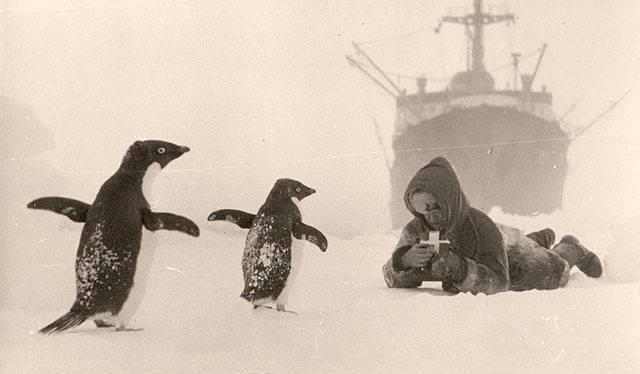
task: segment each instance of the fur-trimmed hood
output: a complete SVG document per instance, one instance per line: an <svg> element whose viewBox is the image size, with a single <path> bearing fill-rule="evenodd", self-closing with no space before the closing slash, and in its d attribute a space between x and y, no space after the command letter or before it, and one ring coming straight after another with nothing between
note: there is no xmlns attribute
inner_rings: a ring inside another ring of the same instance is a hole
<svg viewBox="0 0 640 374"><path fill-rule="evenodd" d="M453 166L444 157L437 157L419 170L409 183L404 195L404 200L407 208L427 229L431 229L428 224L424 216L416 211L411 202L410 196L417 191L425 191L435 196L441 206L445 206L447 210L446 227L445 235L452 238L462 227L469 214L470 206L468 200L463 192Z"/></svg>

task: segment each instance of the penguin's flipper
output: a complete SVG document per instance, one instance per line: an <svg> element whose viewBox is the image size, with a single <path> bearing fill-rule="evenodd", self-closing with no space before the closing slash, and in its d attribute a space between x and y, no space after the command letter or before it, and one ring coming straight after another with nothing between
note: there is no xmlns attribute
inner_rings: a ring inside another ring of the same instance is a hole
<svg viewBox="0 0 640 374"><path fill-rule="evenodd" d="M224 209L220 210L217 210L211 213L208 217L208 221L223 220L233 223L237 225L241 228L247 229L250 228L255 217L255 214L248 213L243 211L230 209Z"/></svg>
<svg viewBox="0 0 640 374"><path fill-rule="evenodd" d="M298 222L293 225L292 230L293 236L298 239L306 240L314 244L320 248L324 252L327 250L328 244L327 240L323 233L318 230L312 226L307 225L301 222Z"/></svg>
<svg viewBox="0 0 640 374"><path fill-rule="evenodd" d="M49 210L66 216L74 222L85 222L90 205L78 200L60 197L45 197L34 200L27 205L28 208L35 209Z"/></svg>
<svg viewBox="0 0 640 374"><path fill-rule="evenodd" d="M146 228L151 231L162 230L179 231L198 238L200 232L198 226L192 221L185 217L184 217L170 213L156 213L149 211L145 211L142 215L142 220L145 227Z"/></svg>

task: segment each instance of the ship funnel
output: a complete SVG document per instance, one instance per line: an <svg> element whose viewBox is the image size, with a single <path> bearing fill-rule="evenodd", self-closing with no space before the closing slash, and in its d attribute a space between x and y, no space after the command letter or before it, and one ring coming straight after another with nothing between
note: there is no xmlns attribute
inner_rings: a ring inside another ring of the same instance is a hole
<svg viewBox="0 0 640 374"><path fill-rule="evenodd" d="M521 81L523 89L523 91L530 91L531 89L532 82L533 78L533 76L529 74L521 74Z"/></svg>
<svg viewBox="0 0 640 374"><path fill-rule="evenodd" d="M418 93L422 94L426 93L426 89L427 79L424 77L421 77L417 78Z"/></svg>

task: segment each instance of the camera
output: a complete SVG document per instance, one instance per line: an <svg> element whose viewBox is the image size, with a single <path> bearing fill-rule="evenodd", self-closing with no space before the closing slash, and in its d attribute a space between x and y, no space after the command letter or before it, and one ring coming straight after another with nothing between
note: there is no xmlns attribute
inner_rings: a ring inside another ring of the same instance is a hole
<svg viewBox="0 0 640 374"><path fill-rule="evenodd" d="M428 240L420 240L420 245L428 246L432 246L434 250L435 253L439 253L440 245L441 244L450 244L450 240L440 240L440 232L438 231L429 231L429 235Z"/></svg>

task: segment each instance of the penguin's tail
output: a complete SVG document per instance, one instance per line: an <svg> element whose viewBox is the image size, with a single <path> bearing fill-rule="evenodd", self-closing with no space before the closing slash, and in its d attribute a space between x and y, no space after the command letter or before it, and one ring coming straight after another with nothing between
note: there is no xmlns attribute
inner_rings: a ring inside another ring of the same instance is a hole
<svg viewBox="0 0 640 374"><path fill-rule="evenodd" d="M73 309L71 311L56 320L43 328L39 332L42 334L49 334L58 333L79 325L84 322L87 318L84 313Z"/></svg>

